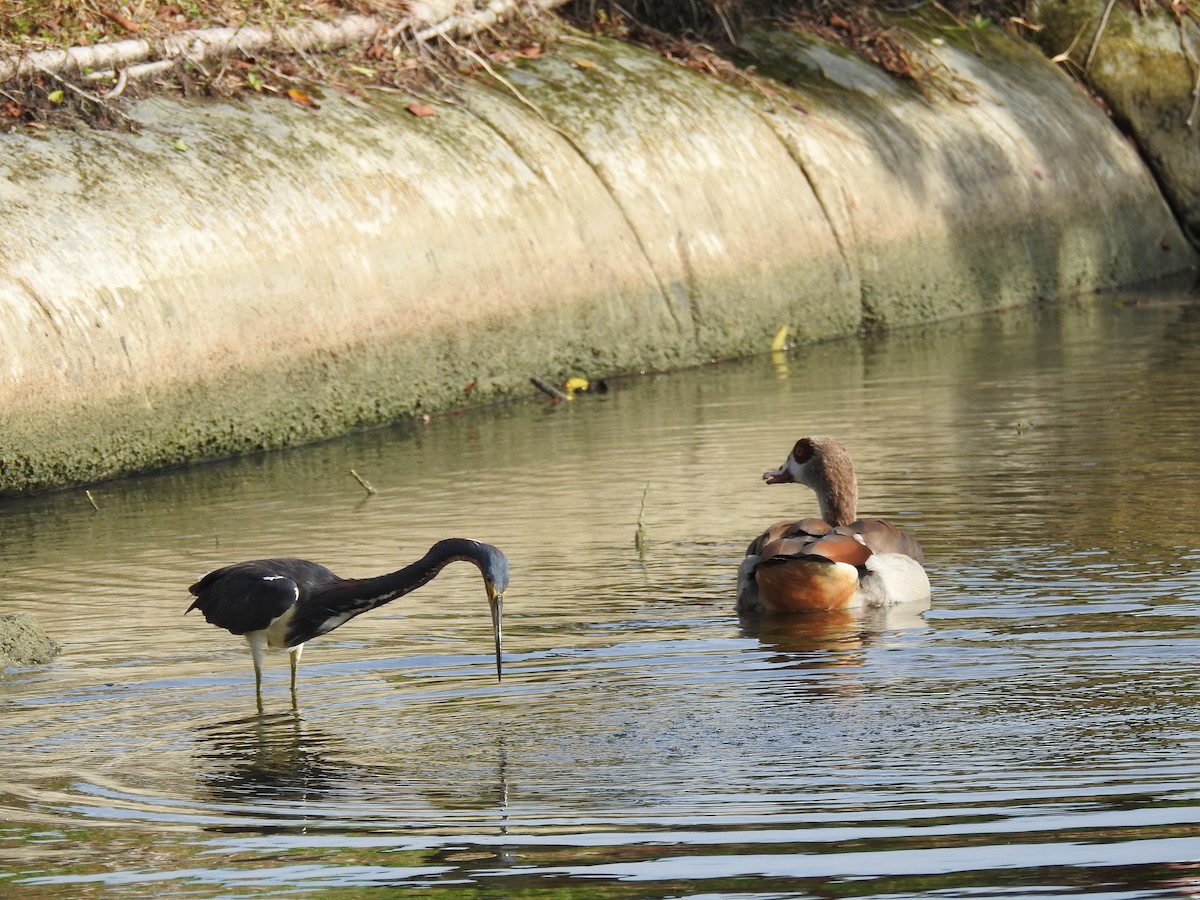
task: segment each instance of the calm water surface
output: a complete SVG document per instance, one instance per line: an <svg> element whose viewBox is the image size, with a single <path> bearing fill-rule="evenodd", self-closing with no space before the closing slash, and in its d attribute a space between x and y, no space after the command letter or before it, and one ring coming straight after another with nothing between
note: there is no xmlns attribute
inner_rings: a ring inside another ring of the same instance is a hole
<svg viewBox="0 0 1200 900"><path fill-rule="evenodd" d="M0 891L6 897L379 897L381 887L421 887L427 895L668 897L1184 897L1200 891L1200 307L1185 297L1135 304L1109 300L1001 315L618 384L609 395L551 407L540 400L363 435L306 449L96 486L97 512L80 491L0 505L0 610L33 612L65 646L54 664L0 677ZM736 568L747 542L772 520L816 512L806 489L760 483L800 435L838 434L858 461L864 513L893 517L923 541L934 590L932 605L869 615L748 627L732 615ZM228 561L282 554L315 558L345 575L374 575L416 558L437 538L457 534L495 542L509 553L515 574L506 604L506 678L495 682L484 591L473 567L454 566L423 590L308 645L297 710L289 702L286 656L269 660L263 715L255 714L251 663L242 641L183 614L193 579ZM352 468L380 489L369 499L349 473ZM647 542L633 543L640 516Z"/></svg>

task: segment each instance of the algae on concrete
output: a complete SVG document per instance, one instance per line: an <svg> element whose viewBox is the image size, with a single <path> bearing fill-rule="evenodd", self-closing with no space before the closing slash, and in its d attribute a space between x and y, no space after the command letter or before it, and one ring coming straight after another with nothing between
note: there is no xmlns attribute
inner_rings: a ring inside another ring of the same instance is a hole
<svg viewBox="0 0 1200 900"><path fill-rule="evenodd" d="M1135 140L1193 245L1200 242L1200 141L1196 140L1200 122L1200 107L1195 93L1200 55L1200 24L1190 14L1177 15L1162 5L1148 3L1136 10L1125 4L1107 4L1098 0L1034 0L1030 11L1041 28L1032 36L1049 56L1069 53L1072 70L1104 100L1118 124Z"/></svg>
<svg viewBox="0 0 1200 900"><path fill-rule="evenodd" d="M131 110L150 127L141 136L90 131L7 136L0 197L0 496L28 493L199 460L304 443L404 418L526 393L529 377L662 370L766 350L782 325L804 342L1135 283L1190 268L1195 261L1142 161L1092 103L1032 51L998 31L981 57L948 44L939 51L948 69L979 88L975 104L925 97L860 61L788 32L755 34L747 47L796 64L777 84L728 85L613 40L575 41L563 55L521 61L504 70L505 84L481 76L426 118L410 115L403 97L325 98L317 111L261 99L223 105L150 99Z"/></svg>

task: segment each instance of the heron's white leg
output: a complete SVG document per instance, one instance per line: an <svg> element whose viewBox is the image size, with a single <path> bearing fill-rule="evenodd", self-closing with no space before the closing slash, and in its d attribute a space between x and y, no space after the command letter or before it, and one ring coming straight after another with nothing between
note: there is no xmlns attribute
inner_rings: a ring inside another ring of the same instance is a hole
<svg viewBox="0 0 1200 900"><path fill-rule="evenodd" d="M267 639L265 631L251 632L245 636L250 648L255 672L256 688L256 695L260 709L262 705L262 670L267 644Z"/></svg>
<svg viewBox="0 0 1200 900"><path fill-rule="evenodd" d="M295 698L297 686L297 675L298 667L304 645L300 644L289 649L290 662L291 666L291 691L294 699Z"/></svg>

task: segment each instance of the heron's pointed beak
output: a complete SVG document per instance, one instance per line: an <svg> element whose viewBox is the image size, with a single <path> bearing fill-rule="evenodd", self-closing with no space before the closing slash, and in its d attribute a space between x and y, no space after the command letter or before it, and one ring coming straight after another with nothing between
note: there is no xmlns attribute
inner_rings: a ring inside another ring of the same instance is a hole
<svg viewBox="0 0 1200 900"><path fill-rule="evenodd" d="M489 581L486 585L493 627L497 677L499 682L502 678L502 611L503 593L496 591L494 585Z"/></svg>

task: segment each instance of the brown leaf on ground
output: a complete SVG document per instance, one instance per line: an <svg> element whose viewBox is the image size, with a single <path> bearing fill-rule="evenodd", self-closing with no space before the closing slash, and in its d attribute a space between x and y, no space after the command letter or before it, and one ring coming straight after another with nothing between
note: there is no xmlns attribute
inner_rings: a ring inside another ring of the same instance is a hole
<svg viewBox="0 0 1200 900"><path fill-rule="evenodd" d="M363 53L369 58L377 60L382 60L388 56L388 50L381 43L376 42Z"/></svg>
<svg viewBox="0 0 1200 900"><path fill-rule="evenodd" d="M0 111L3 116L10 118L19 118L23 113L23 109L20 104L13 101L6 101Z"/></svg>
<svg viewBox="0 0 1200 900"><path fill-rule="evenodd" d="M315 109L319 109L320 107L309 94L297 88L288 88L286 92L287 97L293 102L299 105Z"/></svg>
<svg viewBox="0 0 1200 900"><path fill-rule="evenodd" d="M426 117L436 115L436 109L428 105L417 103L411 103L406 108L409 113L418 117Z"/></svg>
<svg viewBox="0 0 1200 900"><path fill-rule="evenodd" d="M857 35L859 30L855 24L834 12L829 15L828 21L830 26L846 32L852 36Z"/></svg>
<svg viewBox="0 0 1200 900"><path fill-rule="evenodd" d="M100 11L102 15L129 32L139 32L142 28L137 22L115 11L105 9Z"/></svg>

